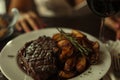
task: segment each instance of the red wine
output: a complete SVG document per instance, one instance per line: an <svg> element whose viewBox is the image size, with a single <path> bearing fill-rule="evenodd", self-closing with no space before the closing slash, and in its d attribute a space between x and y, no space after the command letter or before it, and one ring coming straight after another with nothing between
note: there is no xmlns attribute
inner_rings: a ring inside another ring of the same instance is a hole
<svg viewBox="0 0 120 80"><path fill-rule="evenodd" d="M103 17L105 17L113 15L119 11L120 11L120 0L87 0L88 5L91 10L97 15Z"/></svg>

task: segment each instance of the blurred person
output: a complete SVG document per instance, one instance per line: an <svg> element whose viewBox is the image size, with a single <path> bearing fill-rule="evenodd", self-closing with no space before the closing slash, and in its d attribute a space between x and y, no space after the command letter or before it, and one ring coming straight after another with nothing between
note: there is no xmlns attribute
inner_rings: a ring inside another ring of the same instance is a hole
<svg viewBox="0 0 120 80"><path fill-rule="evenodd" d="M110 17L105 18L105 25L112 29L112 30L116 32L116 39L120 39L120 12L118 12L118 13Z"/></svg>
<svg viewBox="0 0 120 80"><path fill-rule="evenodd" d="M9 11L13 8L15 7L19 9L20 13L20 17L17 23L16 22L16 27L18 31L20 31L24 30L26 32L30 32L32 30L37 30L41 28L45 27L45 25L40 18L40 16L49 17L53 17L66 16L70 16L72 15L75 8L78 9L75 7L80 5L79 4L84 2L86 0L11 0L9 8ZM105 24L110 27L110 28L116 32L116 39L120 39L120 20L118 16L112 16L114 17L109 17L105 18Z"/></svg>
<svg viewBox="0 0 120 80"><path fill-rule="evenodd" d="M44 23L43 23L35 12L34 6L33 2L34 3L33 1L35 0L11 0L10 3L9 9L7 10L11 11L12 8L18 8L18 9L20 13L19 19L18 20L15 26L18 31L30 32L32 30L37 30L44 27Z"/></svg>
<svg viewBox="0 0 120 80"><path fill-rule="evenodd" d="M42 21L39 16L41 15L42 16L53 17L66 16L70 16L72 14L73 10L73 6L75 6L75 5L80 3L85 0L11 0L10 2L9 11L13 8L15 7L16 9L17 7L20 12L20 16L18 22L16 24L16 28L19 32L20 31L24 30L26 32L30 32L32 30L37 30L44 27L45 25Z"/></svg>

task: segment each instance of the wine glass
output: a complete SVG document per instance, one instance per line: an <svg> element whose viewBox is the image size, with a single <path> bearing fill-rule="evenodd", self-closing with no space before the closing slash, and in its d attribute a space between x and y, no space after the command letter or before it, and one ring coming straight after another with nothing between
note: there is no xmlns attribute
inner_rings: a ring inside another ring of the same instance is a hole
<svg viewBox="0 0 120 80"><path fill-rule="evenodd" d="M120 5L119 7L120 3L120 1L118 0L87 0L88 5L92 12L101 17L101 22L99 34L99 39L104 42L105 40L106 42L104 35L104 28L105 18L116 14L120 9Z"/></svg>
<svg viewBox="0 0 120 80"><path fill-rule="evenodd" d="M10 34L11 36L14 31L14 25L15 25L17 21L19 16L19 12L18 9L14 8L12 8L11 11L11 13L8 13L0 14L0 41L1 41L10 36Z"/></svg>
<svg viewBox="0 0 120 80"><path fill-rule="evenodd" d="M120 0L87 0L88 5L93 12L97 15L101 17L102 19L100 27L99 38L102 42L104 42L106 47L110 53L112 58L112 63L114 63L113 60L114 62L113 55L113 54L117 54L117 50L118 52L119 50L118 48L115 53L115 48L117 48L117 46L120 46L117 42L119 41L111 42L108 38L106 41L106 37L103 35L106 35L105 32L104 28L105 30L104 22L105 24L105 18L108 17L109 17L116 14L119 10L120 12ZM111 65L111 68L109 74L110 76L108 76L112 78L111 79L113 78L112 77L115 79L116 80L116 74L112 73L114 72L113 65ZM116 60L118 58L114 56ZM117 63L120 64L120 62ZM111 74L113 76L111 77Z"/></svg>

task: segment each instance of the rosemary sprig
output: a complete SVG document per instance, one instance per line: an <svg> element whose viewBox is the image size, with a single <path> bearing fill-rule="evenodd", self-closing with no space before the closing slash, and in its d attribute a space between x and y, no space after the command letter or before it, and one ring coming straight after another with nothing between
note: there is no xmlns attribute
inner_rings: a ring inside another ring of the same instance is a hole
<svg viewBox="0 0 120 80"><path fill-rule="evenodd" d="M57 28L58 31L66 38L75 46L75 48L79 50L81 55L83 56L88 55L91 50L92 49L90 49L86 47L84 47L78 43L78 42L75 38L64 32L61 28Z"/></svg>

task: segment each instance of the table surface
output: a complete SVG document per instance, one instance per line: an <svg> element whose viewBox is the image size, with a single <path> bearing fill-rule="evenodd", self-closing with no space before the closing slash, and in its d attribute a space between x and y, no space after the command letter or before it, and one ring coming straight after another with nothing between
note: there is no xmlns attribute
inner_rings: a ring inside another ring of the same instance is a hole
<svg viewBox="0 0 120 80"><path fill-rule="evenodd" d="M47 27L63 27L77 29L83 31L92 35L97 38L98 38L99 34L99 28L101 21L101 19L95 15L93 14L88 14L90 15L86 15L86 17L82 16L66 17L62 17L56 18L57 17L51 18L41 17L44 23L45 22L47 25ZM7 42L18 36L22 34L23 33L18 32L15 30L13 34L9 37L2 41L0 41L0 52L4 46L5 46ZM7 80L6 78L2 77L3 75L2 76L0 72L0 80Z"/></svg>

